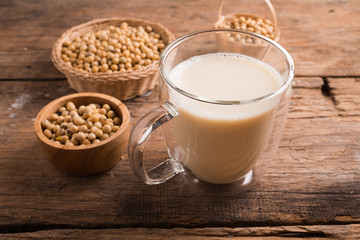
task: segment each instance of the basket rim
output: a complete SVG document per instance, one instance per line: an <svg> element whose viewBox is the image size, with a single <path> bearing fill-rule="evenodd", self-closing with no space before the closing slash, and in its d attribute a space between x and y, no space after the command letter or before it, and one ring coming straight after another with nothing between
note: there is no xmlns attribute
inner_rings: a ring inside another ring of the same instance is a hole
<svg viewBox="0 0 360 240"><path fill-rule="evenodd" d="M61 57L61 49L63 42L67 39L73 40L76 36L86 32L91 32L91 28L95 27L100 29L105 26L116 25L125 21L131 26L136 24L144 26L145 25L149 25L156 29L161 29L162 35L162 39L166 38L168 41L166 45L173 41L175 38L173 33L163 25L159 23L139 18L129 17L111 17L109 18L104 18L94 19L74 26L68 29L57 39L52 48L51 59L56 68L67 77L69 75L83 78L89 81L99 82L106 81L106 82L113 81L120 81L137 80L150 74L152 74L157 71L159 61L157 60L139 70L137 70L130 72L123 72L99 73L91 73L77 69L65 63Z"/></svg>

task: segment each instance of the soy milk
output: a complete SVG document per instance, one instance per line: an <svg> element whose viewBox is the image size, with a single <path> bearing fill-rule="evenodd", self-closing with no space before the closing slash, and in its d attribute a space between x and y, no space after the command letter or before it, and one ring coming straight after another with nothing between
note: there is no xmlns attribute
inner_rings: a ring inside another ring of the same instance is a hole
<svg viewBox="0 0 360 240"><path fill-rule="evenodd" d="M280 100L276 97L269 100L257 101L245 104L223 105L203 102L185 97L173 89L170 93L170 101L179 110L179 115L173 119L175 135L178 145L175 155L198 177L203 180L212 183L221 184L234 182L242 177L252 169L266 146L274 122L276 106ZM270 66L258 60L237 54L227 53L217 53L198 56L192 58L177 65L169 74L170 81L177 87L195 96L199 96L203 99L226 101L244 101L261 97L273 92L283 84L280 74Z"/></svg>

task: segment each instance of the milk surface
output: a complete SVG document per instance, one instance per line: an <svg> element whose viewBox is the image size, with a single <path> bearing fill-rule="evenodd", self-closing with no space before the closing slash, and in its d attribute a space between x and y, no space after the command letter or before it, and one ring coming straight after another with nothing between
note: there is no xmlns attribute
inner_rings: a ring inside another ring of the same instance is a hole
<svg viewBox="0 0 360 240"><path fill-rule="evenodd" d="M175 155L198 177L205 181L218 184L230 183L238 180L251 170L266 146L270 136L275 116L275 110L279 100L278 96L269 100L246 104L234 105L222 105L202 102L186 97L171 88L169 94L170 102L179 110L179 115L172 120L174 124L175 137L178 144ZM270 66L258 60L237 54L223 53L200 55L178 64L169 74L169 79L177 87L191 94L212 100L231 101L247 100L262 97L278 89L283 84L280 74Z"/></svg>
<svg viewBox="0 0 360 240"><path fill-rule="evenodd" d="M275 75L279 74L270 66L265 64L258 60L238 54L224 53L217 54L211 54L193 57L187 61L183 62L172 70L169 77L176 86L192 94L213 100L219 100L236 101L254 99L268 94L278 89L281 84L281 77Z"/></svg>

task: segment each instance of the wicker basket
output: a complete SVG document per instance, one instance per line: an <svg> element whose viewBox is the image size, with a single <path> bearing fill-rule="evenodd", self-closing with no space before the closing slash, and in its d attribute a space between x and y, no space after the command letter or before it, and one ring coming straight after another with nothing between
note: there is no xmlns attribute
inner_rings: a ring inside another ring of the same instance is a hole
<svg viewBox="0 0 360 240"><path fill-rule="evenodd" d="M262 40L256 39L252 36L241 36L240 32L238 34L234 32L232 35L228 34L222 34L217 37L218 45L218 50L224 52L234 52L239 53L262 60L265 57L269 50L269 45ZM233 19L238 18L242 16L247 18L249 17L254 19L261 18L264 20L269 18L274 28L274 41L278 41L280 37L280 32L277 23L277 19L275 11L270 1L271 0L251 0L250 2L255 6L258 11L263 10L266 14L262 14L258 13L254 14L246 13L246 12L248 6L245 2L249 3L249 1L238 1L244 4L239 4L239 8L243 8L244 12L236 13L232 13L232 12L225 14L224 13L223 7L225 0L221 0L220 5L218 12L218 20L214 23L213 27L216 29L223 29L231 23ZM236 11L235 7L231 7L231 11ZM241 31L246 32L246 29ZM239 37L238 39L235 37Z"/></svg>
<svg viewBox="0 0 360 240"><path fill-rule="evenodd" d="M263 16L257 14L241 13L232 13L224 14L223 11L223 7L225 0L221 0L218 12L218 18L217 22L214 23L214 28L219 29L224 28L225 24L226 25L233 20L232 19L241 17L242 16L248 17L256 19L257 18L262 18L263 20L268 19L272 22L272 26L274 27L274 31L275 35L273 40L275 41L279 41L280 37L280 32L274 7L273 6L270 0L266 0L250 1L254 4L257 4L258 8L258 10L263 9L267 14ZM247 8L246 3L242 6L245 10ZM241 1L239 1L240 6L241 5Z"/></svg>
<svg viewBox="0 0 360 240"><path fill-rule="evenodd" d="M94 73L79 70L66 64L61 57L61 52L62 46L65 41L71 41L82 34L94 32L105 28L112 25L114 26L118 26L125 21L131 26L143 26L150 25L153 29L153 30L161 35L161 39L166 45L174 40L174 36L167 28L160 24L140 19L132 18L106 18L104 19L97 19L75 26L64 33L62 35L55 43L52 50L52 60L57 69L65 75L71 87L80 92L96 92L108 94L122 100L126 100L142 94L154 88L157 83L158 65L158 61L155 61L142 69L131 72Z"/></svg>

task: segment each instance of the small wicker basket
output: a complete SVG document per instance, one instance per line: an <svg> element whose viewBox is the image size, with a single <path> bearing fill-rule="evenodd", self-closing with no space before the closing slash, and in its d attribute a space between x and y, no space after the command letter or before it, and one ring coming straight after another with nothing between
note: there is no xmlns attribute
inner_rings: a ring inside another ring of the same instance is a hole
<svg viewBox="0 0 360 240"><path fill-rule="evenodd" d="M229 24L233 19L238 18L242 16L251 18L256 19L260 18L264 20L269 19L271 22L271 24L274 28L274 32L273 41L279 41L280 37L280 32L276 15L275 10L270 0L258 0L256 1L252 0L250 1L252 4L257 6L257 11L263 10L265 13L245 13L246 10L248 6L244 1L242 6L241 3L243 1L239 1L239 7L242 7L245 11L240 13L235 13L231 12L231 13L224 14L223 8L225 0L221 0L218 12L218 20L213 24L214 28L219 29L224 28L224 26ZM236 10L236 8L232 6L231 10Z"/></svg>
<svg viewBox="0 0 360 240"><path fill-rule="evenodd" d="M237 7L241 9L242 7L242 11L235 13L232 12L225 14L223 9L225 0L221 0L218 12L218 19L213 26L216 29L227 29L233 19L238 19L242 17L254 19L270 20L272 26L274 30L273 40L278 41L280 37L280 32L278 27L276 14L270 0L242 0L237 2L241 3ZM239 53L262 60L264 58L269 50L269 45L263 41L252 36L234 32L231 37L230 34L218 35L218 51ZM227 11L237 11L234 6L228 6ZM250 2L254 7L249 6ZM240 30L246 32L247 30L242 29ZM255 11L255 15L251 10Z"/></svg>
<svg viewBox="0 0 360 240"><path fill-rule="evenodd" d="M143 26L150 25L154 31L160 34L162 40L166 45L174 40L174 36L167 28L160 24L141 19L131 18L106 18L104 19L96 19L73 27L65 32L55 43L52 50L52 60L57 69L65 75L71 87L80 92L95 92L104 93L115 97L121 100L126 100L142 94L154 88L157 83L158 65L158 61L155 61L142 69L131 72L94 73L79 70L66 64L61 57L61 52L62 46L65 41L72 41L78 36L85 33L89 33L104 29L109 26L118 26L123 22L127 22L131 26Z"/></svg>

